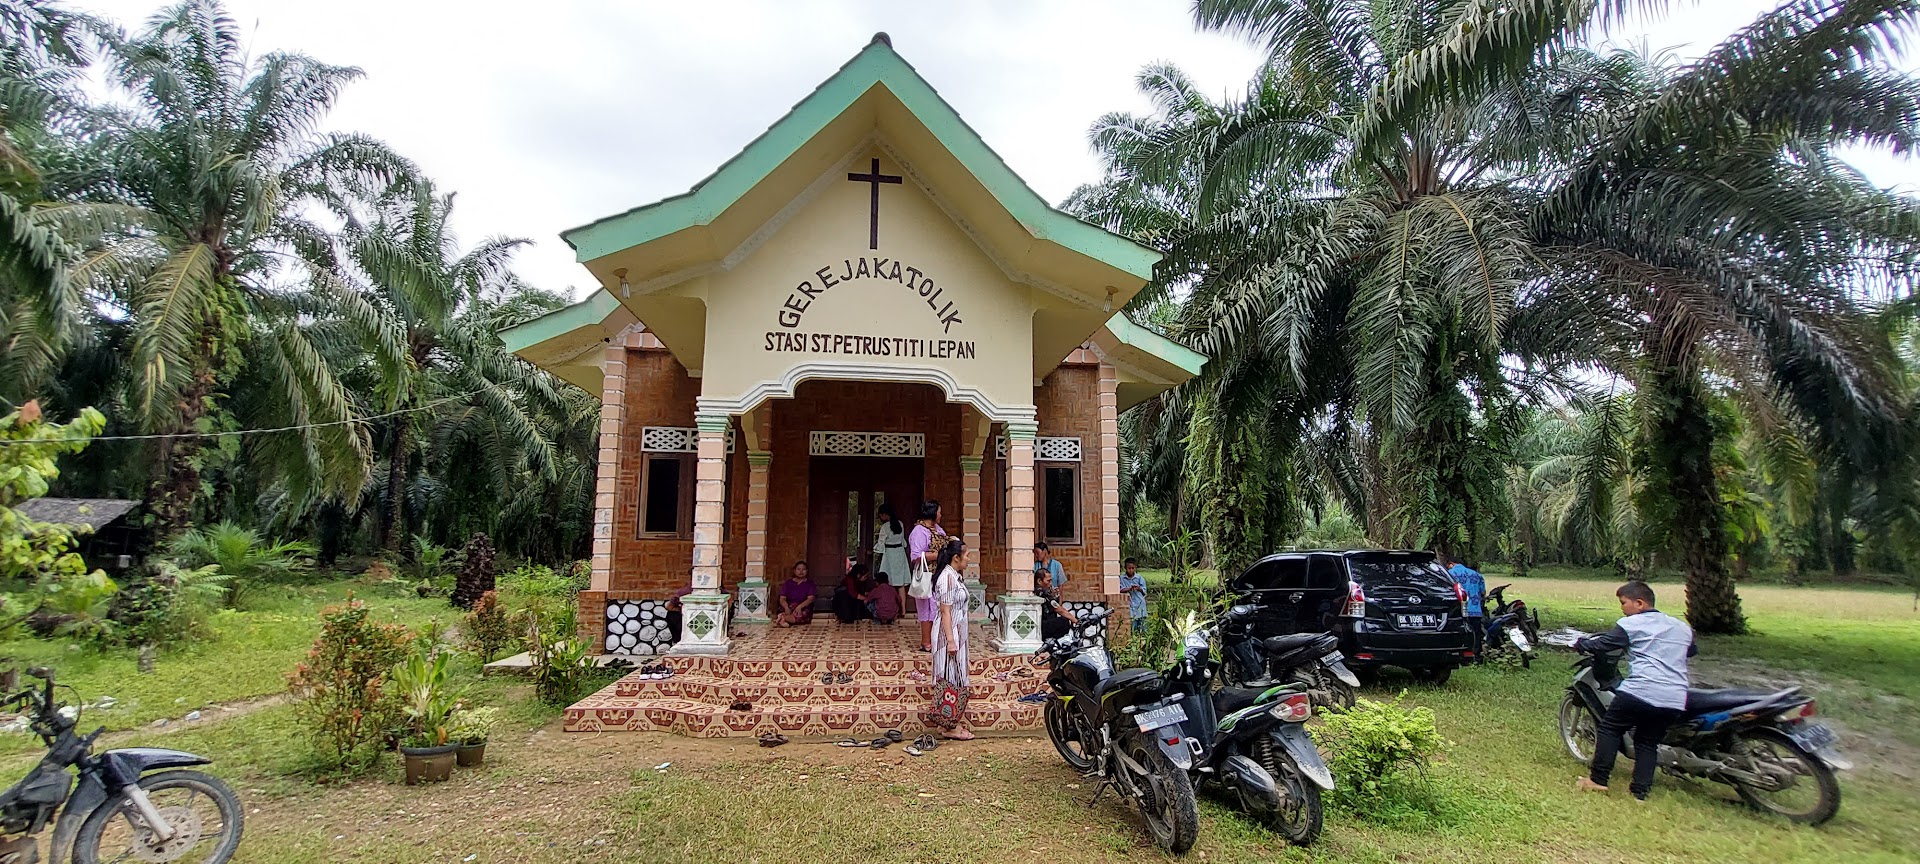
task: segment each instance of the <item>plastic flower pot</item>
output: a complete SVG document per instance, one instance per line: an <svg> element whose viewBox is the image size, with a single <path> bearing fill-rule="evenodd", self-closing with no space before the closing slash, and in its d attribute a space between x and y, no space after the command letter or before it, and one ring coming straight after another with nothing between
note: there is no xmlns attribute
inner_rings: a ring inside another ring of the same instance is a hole
<svg viewBox="0 0 1920 864"><path fill-rule="evenodd" d="M484 765L486 740L475 744L463 744L458 746L456 753L457 766L464 768L477 767Z"/></svg>
<svg viewBox="0 0 1920 864"><path fill-rule="evenodd" d="M405 785L412 785L433 782L443 782L449 779L456 760L457 747L452 745L433 747L400 747L405 763Z"/></svg>

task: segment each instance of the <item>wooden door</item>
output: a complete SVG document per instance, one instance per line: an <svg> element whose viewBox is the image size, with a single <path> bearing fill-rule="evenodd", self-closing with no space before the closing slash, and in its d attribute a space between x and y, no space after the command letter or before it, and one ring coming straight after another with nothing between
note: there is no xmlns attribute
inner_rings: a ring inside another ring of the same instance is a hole
<svg viewBox="0 0 1920 864"><path fill-rule="evenodd" d="M876 531L875 512L882 502L892 503L904 522L911 523L921 503L924 461L917 458L861 457L811 457L809 475L808 548L806 557L820 603L829 602L845 571L845 559L852 556L857 563L873 564L871 549ZM791 567L791 562L782 562L781 567Z"/></svg>

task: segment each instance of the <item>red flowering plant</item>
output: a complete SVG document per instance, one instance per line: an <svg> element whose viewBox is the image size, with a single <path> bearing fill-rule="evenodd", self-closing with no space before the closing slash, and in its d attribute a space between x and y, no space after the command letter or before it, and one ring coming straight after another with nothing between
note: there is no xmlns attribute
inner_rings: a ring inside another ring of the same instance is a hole
<svg viewBox="0 0 1920 864"><path fill-rule="evenodd" d="M390 670L405 656L412 636L404 626L374 622L364 604L350 598L346 604L326 609L321 613L321 631L305 658L288 677L290 693L296 701L297 713L312 735L315 747L333 768L350 768L366 764L378 753L387 736L398 724L399 702L385 687Z"/></svg>

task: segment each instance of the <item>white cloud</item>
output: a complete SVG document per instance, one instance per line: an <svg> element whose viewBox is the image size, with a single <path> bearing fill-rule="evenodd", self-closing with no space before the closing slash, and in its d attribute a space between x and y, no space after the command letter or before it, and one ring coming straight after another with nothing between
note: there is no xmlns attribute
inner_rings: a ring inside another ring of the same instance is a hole
<svg viewBox="0 0 1920 864"><path fill-rule="evenodd" d="M896 48L1030 185L1053 202L1099 174L1083 136L1089 123L1107 110L1146 108L1133 89L1133 74L1147 62L1173 60L1213 93L1239 92L1262 54L1235 37L1194 33L1185 0L911 4L867 0L668 3L658 2L335 0L325 3L227 0L255 52L300 51L327 62L360 66L368 75L348 89L330 125L379 137L417 161L446 189L459 191L455 222L468 244L494 233L536 241L519 259L519 272L540 286L585 292L591 280L557 235L565 229L684 191L740 149L861 49L876 30L889 32ZM1697 52L1770 6L1765 0L1716 0L1680 8L1656 25L1629 20L1612 37ZM162 4L149 0L73 0L133 28ZM1910 164L1865 153L1861 161L1881 183L1915 179Z"/></svg>

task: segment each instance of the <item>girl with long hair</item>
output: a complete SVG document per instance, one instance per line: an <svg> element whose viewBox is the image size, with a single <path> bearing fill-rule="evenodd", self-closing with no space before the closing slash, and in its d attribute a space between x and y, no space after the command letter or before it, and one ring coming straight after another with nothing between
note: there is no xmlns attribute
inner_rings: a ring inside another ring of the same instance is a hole
<svg viewBox="0 0 1920 864"><path fill-rule="evenodd" d="M949 539L937 554L933 595L937 606L937 615L933 635L933 676L936 682L946 682L964 690L968 685L967 622L969 595L964 577L968 554L964 543L958 539ZM957 740L969 740L975 737L961 722L945 732L945 737Z"/></svg>

